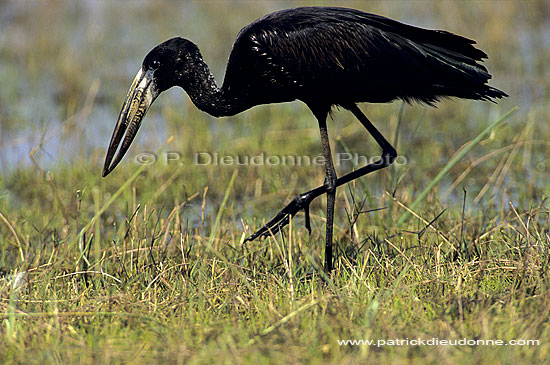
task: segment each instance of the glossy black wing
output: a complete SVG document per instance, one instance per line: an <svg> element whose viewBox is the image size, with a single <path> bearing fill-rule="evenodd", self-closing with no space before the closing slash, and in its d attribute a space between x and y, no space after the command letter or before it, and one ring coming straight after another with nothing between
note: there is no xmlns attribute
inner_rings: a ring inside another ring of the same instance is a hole
<svg viewBox="0 0 550 365"><path fill-rule="evenodd" d="M505 96L503 92L486 85L491 76L480 62L487 54L473 46L474 41L445 31L428 30L400 23L387 18L350 9L318 7L291 9L267 15L242 30L230 58L225 85L237 84L234 77L241 73L241 80L245 80L250 90L269 90L270 94L278 94L284 91L290 97L304 100L308 98L323 99L332 104L366 101L375 102L384 102L399 98L407 101L418 100L430 104L444 96L455 96L465 98L485 100Z"/></svg>

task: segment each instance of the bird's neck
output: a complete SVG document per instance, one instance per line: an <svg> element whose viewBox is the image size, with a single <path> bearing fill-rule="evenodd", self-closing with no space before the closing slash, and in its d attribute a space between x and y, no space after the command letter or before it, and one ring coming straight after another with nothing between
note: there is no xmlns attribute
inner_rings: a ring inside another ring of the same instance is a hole
<svg viewBox="0 0 550 365"><path fill-rule="evenodd" d="M209 68L200 55L193 61L193 70L189 70L188 75L192 75L181 85L186 91L194 104L201 110L215 117L228 116L234 115L246 109L241 106L239 100L233 98L229 98L223 90L219 88Z"/></svg>

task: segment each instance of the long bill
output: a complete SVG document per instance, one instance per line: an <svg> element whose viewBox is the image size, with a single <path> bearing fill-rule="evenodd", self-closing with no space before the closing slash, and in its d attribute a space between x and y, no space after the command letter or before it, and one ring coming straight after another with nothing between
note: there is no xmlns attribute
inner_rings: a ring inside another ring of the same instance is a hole
<svg viewBox="0 0 550 365"><path fill-rule="evenodd" d="M126 153L135 137L143 119L149 108L159 93L153 81L153 71L146 71L140 69L133 81L123 105L109 144L102 175L104 177L108 175L118 164ZM113 158L118 149L118 153L113 162Z"/></svg>

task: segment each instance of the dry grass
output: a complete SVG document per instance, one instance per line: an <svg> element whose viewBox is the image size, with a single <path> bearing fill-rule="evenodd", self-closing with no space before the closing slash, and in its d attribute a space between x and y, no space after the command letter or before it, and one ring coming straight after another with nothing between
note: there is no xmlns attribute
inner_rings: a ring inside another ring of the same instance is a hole
<svg viewBox="0 0 550 365"><path fill-rule="evenodd" d="M473 38L488 52L495 85L512 95L498 105L446 100L436 109L399 105L365 105L364 110L386 136L398 136L398 151L408 161L338 190L335 238L338 248L335 273L328 279L319 269L323 257L324 217L322 198L312 204L312 235L303 228L303 215L298 215L283 235L243 245L244 238L296 195L323 182L323 170L318 166L222 166L193 164L195 152L245 156L319 155L318 131L309 112L300 104L260 107L220 122L196 110L185 95L172 91L155 102L128 157L107 180L100 178L100 165L123 96L144 54L158 42L176 34L187 36L199 45L219 79L237 29L268 11L297 4L270 2L253 3L189 2L178 4L136 2L125 6L93 1L72 5L68 3L10 2L0 11L1 21L0 162L6 171L0 178L0 362L90 363L95 362L315 362L352 363L369 361L533 363L548 359L550 289L546 271L550 260L548 189L548 74L544 66L550 49L541 29L548 25L544 1L527 3L519 9L515 2L377 2L344 4L422 25L448 29ZM400 338L540 340L539 346L340 346L337 340ZM350 114L339 111L330 125L335 152L379 153ZM412 204L455 156L489 124L517 104L521 110L489 134L450 168L416 206ZM139 153L156 150L171 135L175 139L157 152L158 162L142 168L134 162ZM178 152L178 162L162 163L166 152ZM347 163L339 167L341 173L354 167ZM228 24L211 20L224 16ZM412 213L397 223L412 208Z"/></svg>

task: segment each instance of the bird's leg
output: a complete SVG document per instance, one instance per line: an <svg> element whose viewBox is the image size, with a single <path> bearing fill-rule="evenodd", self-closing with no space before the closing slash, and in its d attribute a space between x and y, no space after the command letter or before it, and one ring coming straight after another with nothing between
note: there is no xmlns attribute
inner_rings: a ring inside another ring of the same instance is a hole
<svg viewBox="0 0 550 365"><path fill-rule="evenodd" d="M368 119L361 111L357 105L353 104L348 106L347 107L363 125L376 141L382 149L382 154L379 160L362 167L339 178L336 183L337 187L370 173L389 166L394 161L397 156L397 153L395 149L384 137Z"/></svg>
<svg viewBox="0 0 550 365"><path fill-rule="evenodd" d="M319 124L324 158L325 170L325 177L324 186L327 196L326 220L325 255L325 271L329 274L332 270L332 247L333 225L337 175L333 164L326 122L326 114L323 118L318 118Z"/></svg>
<svg viewBox="0 0 550 365"><path fill-rule="evenodd" d="M326 189L324 185L317 188L298 195L273 218L253 234L246 238L245 241L252 241L259 237L265 238L269 236L277 233L285 226L289 223L289 219L293 217L298 212L303 209L305 213L305 225L308 231L311 232L309 209L309 205L312 200L325 193L326 193Z"/></svg>
<svg viewBox="0 0 550 365"><path fill-rule="evenodd" d="M333 162L326 122L327 112L314 112L318 120L319 124L325 169L325 178L323 186L303 194L298 195L294 200L281 211L261 229L246 239L245 241L253 240L259 236L266 236L270 234L274 234L287 224L290 218L296 214L299 210L304 209L305 213L305 223L307 230L311 232L309 210L309 203L316 197L325 193L327 194L325 253L325 268L326 272L332 272L332 248L333 226L335 199L337 176Z"/></svg>
<svg viewBox="0 0 550 365"><path fill-rule="evenodd" d="M245 241L251 241L259 237L264 238L277 233L282 228L288 224L290 218L304 208L305 214L305 225L309 232L311 232L309 214L309 204L316 198L328 192L327 186L323 185L306 192L298 195L272 219L268 223L246 239ZM396 151L354 103L347 107L371 134L383 151L380 160L376 161L336 179L335 188L375 171L379 170L388 166L394 161L397 156ZM327 230L328 228L328 213L327 215Z"/></svg>

